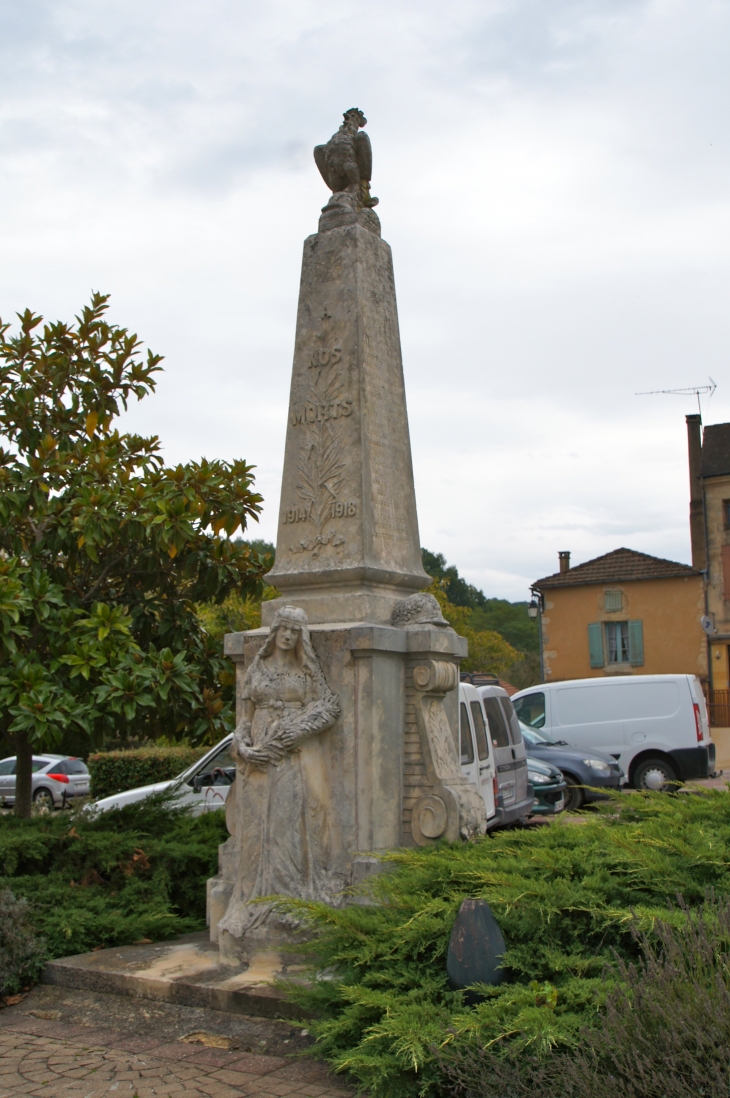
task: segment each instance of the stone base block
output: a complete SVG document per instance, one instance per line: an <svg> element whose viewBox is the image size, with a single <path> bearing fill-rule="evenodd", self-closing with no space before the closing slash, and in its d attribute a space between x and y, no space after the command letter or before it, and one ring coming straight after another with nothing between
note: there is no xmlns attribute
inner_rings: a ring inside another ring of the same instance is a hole
<svg viewBox="0 0 730 1098"><path fill-rule="evenodd" d="M288 1001L283 993L272 985L275 980L301 980L303 958L272 949L261 949L252 953L247 963L227 964L222 960L217 944L211 943L205 931L168 942L151 945L118 947L55 960L45 968L42 983L217 1010L266 1018L302 1018L305 1012Z"/></svg>

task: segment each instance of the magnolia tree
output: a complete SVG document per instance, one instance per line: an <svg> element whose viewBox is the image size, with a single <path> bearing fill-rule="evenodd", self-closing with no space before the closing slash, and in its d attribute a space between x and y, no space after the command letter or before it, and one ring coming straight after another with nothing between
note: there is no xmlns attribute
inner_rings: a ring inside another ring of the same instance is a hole
<svg viewBox="0 0 730 1098"><path fill-rule="evenodd" d="M107 296L95 294L74 325L48 324L28 311L19 316L20 331L10 336L10 325L0 323L0 584L0 723L16 737L16 814L30 815L32 752L54 750L68 729L81 730L96 747L111 737L142 736L211 741L232 727L233 677L196 616L195 603L221 601L232 591L260 594L263 559L232 535L260 512L261 497L253 491L252 467L243 462L202 461L166 468L157 438L119 432L114 423L131 398L141 399L153 391L161 357L150 352L143 358L136 335L106 322Z"/></svg>

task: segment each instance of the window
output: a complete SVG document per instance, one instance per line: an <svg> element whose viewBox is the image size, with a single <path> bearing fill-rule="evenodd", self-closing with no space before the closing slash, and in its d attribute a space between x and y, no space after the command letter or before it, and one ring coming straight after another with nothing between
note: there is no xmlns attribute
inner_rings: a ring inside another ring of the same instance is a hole
<svg viewBox="0 0 730 1098"><path fill-rule="evenodd" d="M477 701L472 701L470 704L476 739L478 758L482 761L487 760L489 756L489 750L481 704Z"/></svg>
<svg viewBox="0 0 730 1098"><path fill-rule="evenodd" d="M235 778L236 763L231 754L228 744L189 777L187 784L199 789L205 786L216 785L227 785L232 783ZM214 776L213 771L218 771Z"/></svg>
<svg viewBox="0 0 730 1098"><path fill-rule="evenodd" d="M0 762L0 776L7 776L15 773L16 760L12 758Z"/></svg>
<svg viewBox="0 0 730 1098"><path fill-rule="evenodd" d="M53 767L53 772L65 775L84 775L88 774L88 770L85 764L80 759L66 759L59 763Z"/></svg>
<svg viewBox="0 0 730 1098"><path fill-rule="evenodd" d="M623 663L629 663L629 649L628 622L622 622L605 623L606 645L606 661L608 665Z"/></svg>
<svg viewBox="0 0 730 1098"><path fill-rule="evenodd" d="M640 667L644 662L643 633L643 623L639 621L605 622L596 622L588 624L588 634L590 665L593 669L606 665L613 666L628 664Z"/></svg>
<svg viewBox="0 0 730 1098"><path fill-rule="evenodd" d="M722 504L723 524L725 529L730 529L730 499L722 500Z"/></svg>
<svg viewBox="0 0 730 1098"><path fill-rule="evenodd" d="M513 706L520 721L527 726L535 728L543 728L545 721L545 694L541 692L536 692L514 700Z"/></svg>
<svg viewBox="0 0 730 1098"><path fill-rule="evenodd" d="M509 698L500 698L500 702L505 714L513 745L518 745L523 742L521 729L513 705Z"/></svg>
<svg viewBox="0 0 730 1098"><path fill-rule="evenodd" d="M622 591L618 590L606 590L604 593L604 608L606 612L622 611L623 607Z"/></svg>
<svg viewBox="0 0 730 1098"><path fill-rule="evenodd" d="M41 770L50 765L54 761L46 758L32 758L32 772L35 773Z"/></svg>
<svg viewBox="0 0 730 1098"><path fill-rule="evenodd" d="M460 756L462 764L470 764L474 762L474 750L468 714L466 706L463 702L460 705Z"/></svg>
<svg viewBox="0 0 730 1098"><path fill-rule="evenodd" d="M483 700L487 716L492 743L496 747L510 747L510 742L507 727L503 711L496 697L485 697Z"/></svg>

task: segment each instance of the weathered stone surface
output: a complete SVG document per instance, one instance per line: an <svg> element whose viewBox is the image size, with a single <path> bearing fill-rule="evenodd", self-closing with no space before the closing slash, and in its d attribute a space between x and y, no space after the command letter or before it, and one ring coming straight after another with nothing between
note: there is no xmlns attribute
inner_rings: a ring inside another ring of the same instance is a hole
<svg viewBox="0 0 730 1098"><path fill-rule="evenodd" d="M305 241L275 564L267 579L284 592L281 600L264 603L265 622L271 621L278 606L290 601L306 610L310 623L366 621L388 624L396 602L429 584L421 560L391 252L387 244L358 223L311 236Z"/></svg>
<svg viewBox="0 0 730 1098"><path fill-rule="evenodd" d="M306 901L337 903L350 878L338 869L339 836L335 826L337 815L328 768L329 758L322 737L335 723L341 711L337 695L330 690L312 645L304 611L285 606L278 611L266 641L249 666L239 693L240 714L230 751L239 764L234 795L235 881L217 931L222 953L247 957L262 943L295 944L299 939L299 920L262 899L274 895L283 895Z"/></svg>
<svg viewBox="0 0 730 1098"><path fill-rule="evenodd" d="M209 882L208 909L212 940L219 940L222 955L244 960L250 950L281 941L300 942L296 914L249 903L271 893L335 904L353 902L346 890L379 869L378 852L401 846L472 837L486 830L485 810L477 789L461 774L458 755L458 663L467 653L466 642L448 626L434 597L420 593L431 582L422 567L391 253L380 232L369 191L371 155L361 112L351 110L330 142L314 151L317 164L334 194L321 216L319 233L305 241L275 564L267 579L284 593L263 605L263 629L226 636L226 652L237 664L237 716L242 762L226 808L231 839L221 847L218 876ZM260 690L261 716L252 711L252 677L274 650L273 628L286 605L306 614L313 659L338 709L289 752L266 754L267 737L291 720L295 683ZM247 764L253 759L260 772L253 779ZM289 716L276 715L276 706L290 706Z"/></svg>
<svg viewBox="0 0 730 1098"><path fill-rule="evenodd" d="M367 123L365 116L358 108L351 108L343 114L344 122L325 145L315 146L314 158L324 180L334 193L333 198L323 212L326 216L330 208L337 205L337 199L345 195L351 197L356 208L369 209L377 205L379 200L370 194L370 182L372 175L372 150L367 134L359 132ZM322 220L319 231L323 231Z"/></svg>
<svg viewBox="0 0 730 1098"><path fill-rule="evenodd" d="M434 841L441 836L457 840L464 826L471 835L482 829L469 818L468 791L473 788L460 774L456 752L458 660L466 654L466 642L450 628L422 625L409 630L367 623L337 623L310 626L311 643L330 690L338 696L340 712L334 724L317 737L324 775L323 786L331 833L338 840L330 846L329 877L341 880L343 889L378 869L378 861L364 856L383 850ZM219 875L209 883L209 915L212 939L218 938L217 925L232 893L239 856L235 851L237 834L219 849ZM226 636L225 652L236 663L238 718L244 713L244 684L247 672L270 634L264 628ZM447 806L443 828L434 827L429 835L412 826L414 807L420 820L419 801L428 796L439 796ZM434 735L439 738L439 758L448 753L449 764L438 771L432 762ZM436 670L426 683L417 670L427 664ZM226 805L241 794L240 775ZM245 811L232 813L243 827ZM287 806L280 806L282 826L287 818ZM450 746L443 746L443 735L450 737ZM426 719L420 715L425 705Z"/></svg>
<svg viewBox="0 0 730 1098"><path fill-rule="evenodd" d="M475 983L497 985L503 982L505 976L501 967L506 948L504 938L487 902L481 899L465 899L461 905L451 934L447 956L447 971L451 987L456 990L464 989ZM479 1000L475 993L468 993L466 999L471 1003Z"/></svg>
<svg viewBox="0 0 730 1098"><path fill-rule="evenodd" d="M301 1017L301 1010L288 1001L285 995L271 986L274 980L295 978L300 969L297 958L270 950L254 954L244 966L226 964L220 956L218 948L205 933L197 933L170 942L151 945L118 947L54 960L47 965L43 975L43 983L161 1001L179 1005L212 1009L261 1017Z"/></svg>

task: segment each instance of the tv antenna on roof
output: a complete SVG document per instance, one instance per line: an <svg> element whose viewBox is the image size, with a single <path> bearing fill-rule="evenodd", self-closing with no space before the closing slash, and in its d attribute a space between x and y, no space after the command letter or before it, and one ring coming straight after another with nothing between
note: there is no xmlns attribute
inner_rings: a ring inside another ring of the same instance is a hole
<svg viewBox="0 0 730 1098"><path fill-rule="evenodd" d="M668 395L682 395L684 396L693 394L697 396L699 413L701 417L701 410L700 395L708 392L710 400L717 387L717 385L711 377L709 377L710 384L706 385L666 390L645 391L634 394L636 395L657 395L661 394Z"/></svg>

